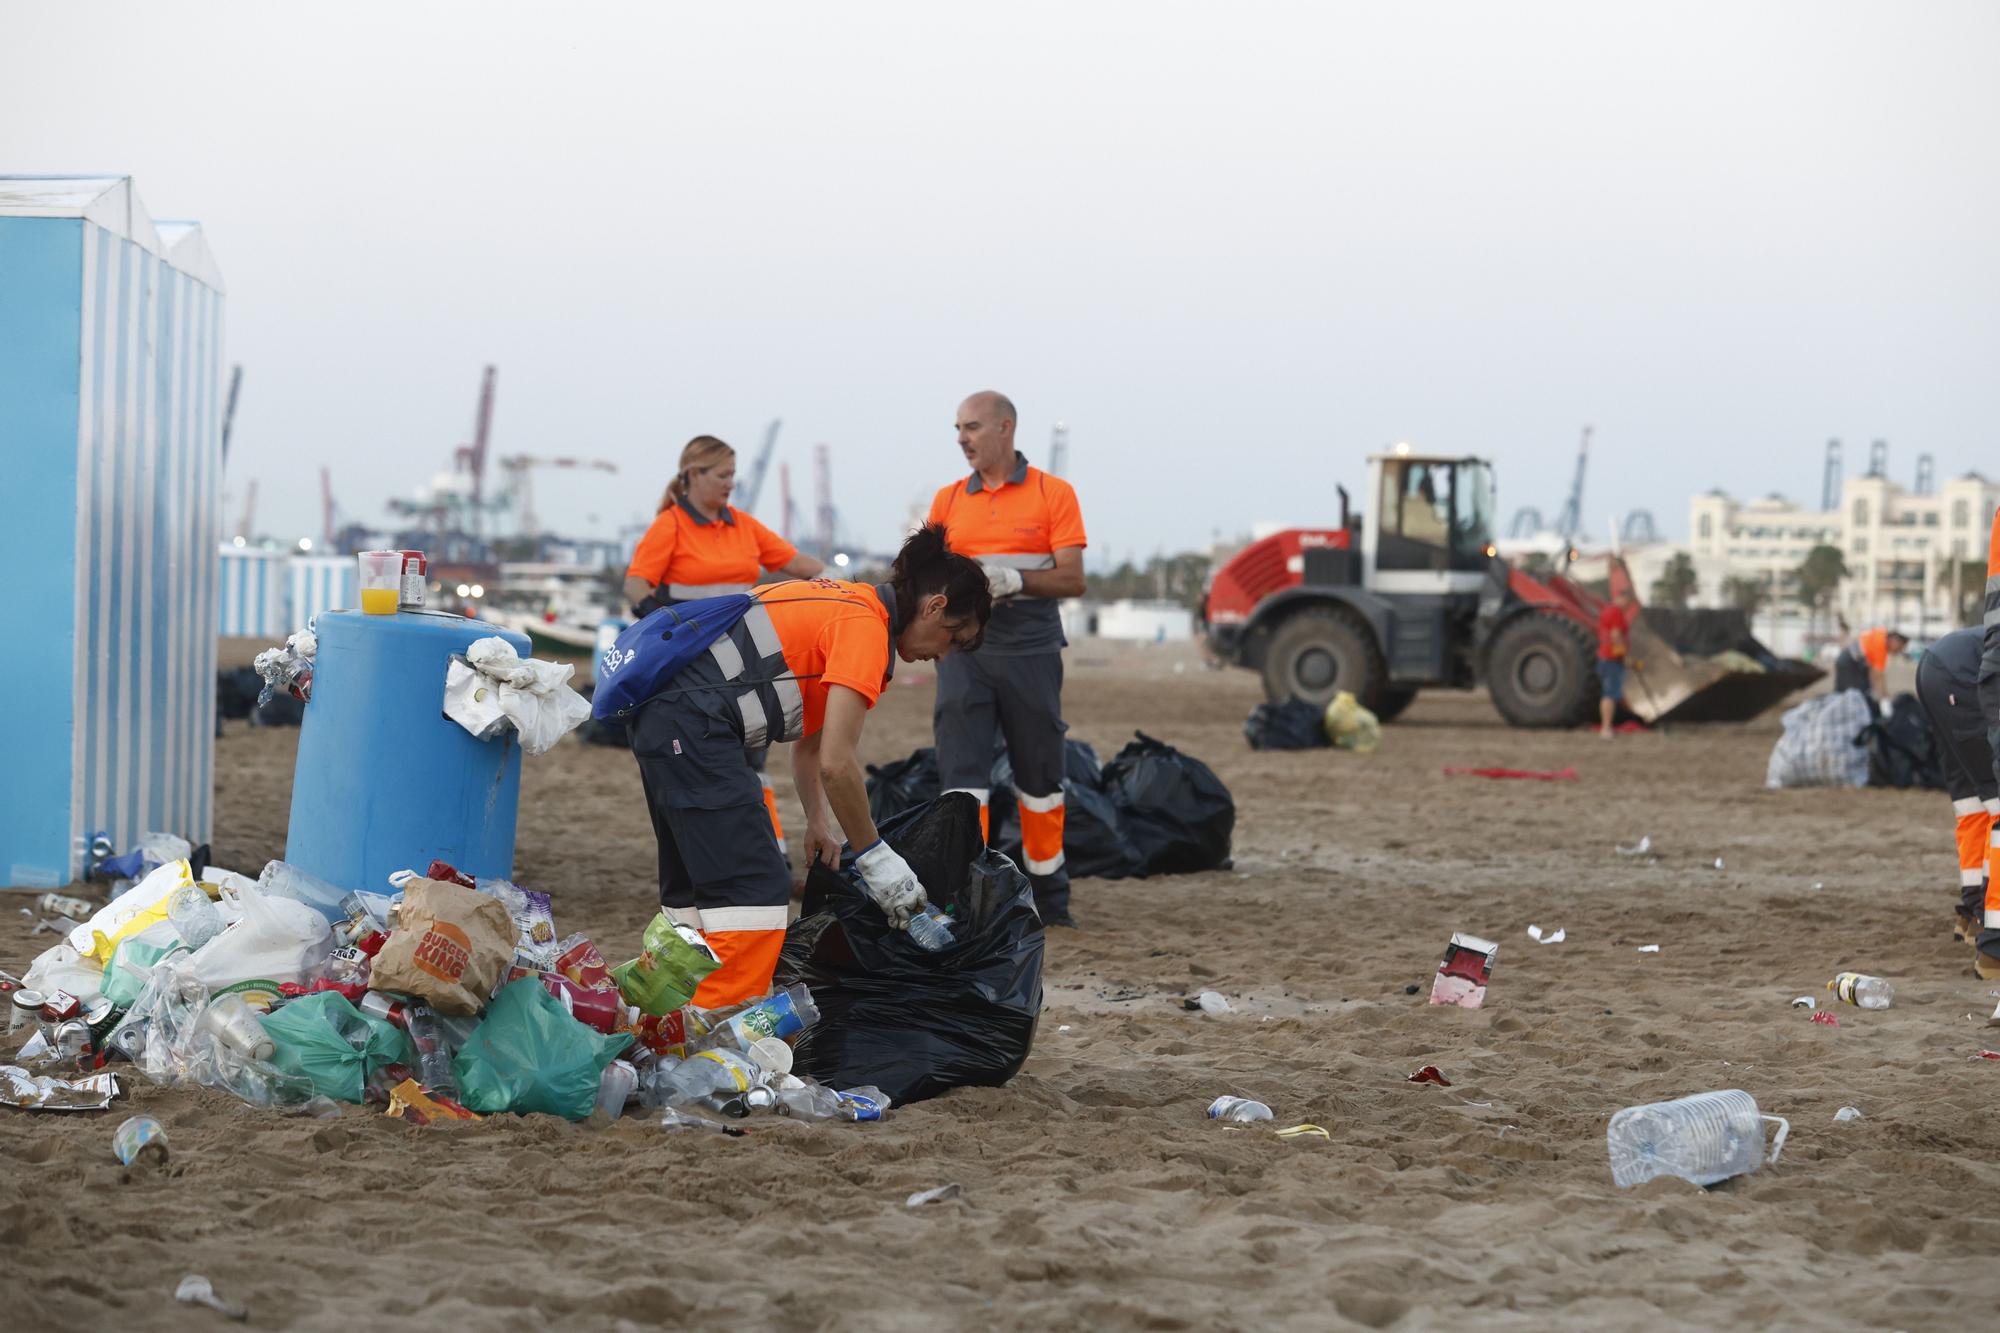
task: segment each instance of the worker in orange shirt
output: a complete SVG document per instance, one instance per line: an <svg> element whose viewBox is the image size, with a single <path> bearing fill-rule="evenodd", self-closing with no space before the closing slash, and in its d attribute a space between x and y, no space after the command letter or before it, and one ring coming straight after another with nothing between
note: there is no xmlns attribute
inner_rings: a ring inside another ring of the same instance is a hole
<svg viewBox="0 0 2000 1333"><path fill-rule="evenodd" d="M1885 680L1889 657L1906 651L1909 643L1907 636L1896 630L1874 627L1861 633L1856 640L1844 647L1836 657L1833 686L1834 690L1858 689L1874 700L1885 701L1888 697Z"/></svg>
<svg viewBox="0 0 2000 1333"><path fill-rule="evenodd" d="M699 435L684 447L676 473L665 490L656 517L634 550L623 588L637 618L660 606L750 590L767 570L806 579L818 577L826 566L818 559L802 553L752 516L728 505L736 474L734 449L715 436ZM758 747L750 758L760 776L771 829L781 849L785 840L774 788L765 774L768 747Z"/></svg>
<svg viewBox="0 0 2000 1333"><path fill-rule="evenodd" d="M1955 939L1974 944L1981 933L1989 894L1989 876L1994 818L2000 814L2000 780L1978 691L1984 632L1977 625L1949 632L1929 645L1917 661L1915 693L1936 738L1947 792L1952 802L1959 867L1960 897L1953 932ZM2000 935L2000 900L1993 914L1996 937ZM2000 969L2000 955L1991 960L1993 968Z"/></svg>
<svg viewBox="0 0 2000 1333"><path fill-rule="evenodd" d="M986 825L996 733L1005 740L1017 789L1025 865L1045 925L1074 926L1064 852L1064 723L1060 714L1064 639L1056 599L1083 595L1086 586L1082 558L1087 539L1074 491L1066 482L1032 467L1015 447L1016 409L1007 396L989 390L968 397L957 409L957 440L972 475L943 487L935 497L928 520L945 526L952 549L978 560L986 572L996 606L981 649L940 663L934 713L934 734L942 788L975 793Z"/></svg>
<svg viewBox="0 0 2000 1333"><path fill-rule="evenodd" d="M942 529L929 524L906 541L883 585L824 580L778 582L755 589L746 615L640 706L629 727L658 841L661 904L671 920L701 929L722 966L702 981L692 1003L707 1008L736 1004L768 993L788 922L791 874L764 830L757 775L746 755L771 743L791 742L796 787L807 814L807 860L838 864L843 833L868 894L898 927L927 904L924 889L900 855L882 841L870 817L866 782L855 753L864 722L894 670L894 656L909 661L935 660L978 644L993 609L987 579L977 563L950 551Z"/></svg>
<svg viewBox="0 0 2000 1333"><path fill-rule="evenodd" d="M1987 732L1989 750L1995 755L1995 779L2000 782L2000 510L1995 511L1989 545L1988 575L1984 589L1982 641L1976 689ZM1980 979L2000 981L2000 817L1996 817L1989 838L1988 874L1979 931L1975 939L1975 969Z"/></svg>

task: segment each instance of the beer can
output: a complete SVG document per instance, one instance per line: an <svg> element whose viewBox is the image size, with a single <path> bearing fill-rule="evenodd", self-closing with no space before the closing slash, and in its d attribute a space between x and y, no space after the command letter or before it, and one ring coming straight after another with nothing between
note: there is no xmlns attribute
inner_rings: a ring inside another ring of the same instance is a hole
<svg viewBox="0 0 2000 1333"><path fill-rule="evenodd" d="M108 1040L113 1029L117 1026L121 1014L110 1000L100 995L85 1008L83 1018L89 1029L92 1049L101 1052L108 1050Z"/></svg>
<svg viewBox="0 0 2000 1333"><path fill-rule="evenodd" d="M59 1061L73 1060L82 1055L91 1047L91 1033L88 1025L82 1018L73 1018L56 1024L48 1039L52 1050L52 1058Z"/></svg>
<svg viewBox="0 0 2000 1333"><path fill-rule="evenodd" d="M402 550L401 554L403 558L400 599L400 609L422 609L427 581L427 558L422 550Z"/></svg>

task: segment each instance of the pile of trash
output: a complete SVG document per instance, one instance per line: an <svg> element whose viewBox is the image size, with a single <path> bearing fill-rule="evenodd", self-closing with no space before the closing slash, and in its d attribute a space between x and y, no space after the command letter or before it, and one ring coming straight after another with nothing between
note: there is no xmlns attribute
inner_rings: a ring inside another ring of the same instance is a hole
<svg viewBox="0 0 2000 1333"><path fill-rule="evenodd" d="M1017 901L1031 902L1024 882L959 847L956 867L933 863L942 903L962 912L960 937L932 956L891 926L848 876L816 871L821 900L834 900L815 938L833 939L835 918L851 958L800 945L800 980L749 1003L712 1011L690 1003L699 982L719 964L700 932L657 915L645 930L637 956L613 966L586 935L559 936L549 896L501 879L474 879L441 862L390 876L383 892L337 887L281 860L268 863L258 879L188 860L185 846L153 841L152 850L184 853L149 865L104 907L51 894L42 904L67 933L18 979L1 974L17 1056L0 1069L0 1102L35 1110L106 1109L131 1073L161 1085L215 1087L254 1105L326 1111L330 1103L371 1104L416 1123L538 1111L580 1121L599 1111L613 1120L634 1105L665 1113L665 1125L738 1132L731 1123L762 1111L815 1120L878 1120L892 1096L849 1075L848 1050L897 1043L875 1029L923 1020L869 1009L884 978L854 960L883 957L917 989L949 999L943 1028L983 1023L1002 1009L1013 1028L1005 1072L906 1050L896 1086L926 1097L963 1082L1003 1082L1025 1057L1040 999L1040 925L1034 925L1031 968ZM970 990L993 979L998 949L1015 979L1011 993L983 998Z"/></svg>
<svg viewBox="0 0 2000 1333"><path fill-rule="evenodd" d="M1073 739L1065 742L1065 864L1071 877L1135 878L1226 868L1230 863L1235 807L1229 790L1206 764L1140 731L1115 757L1100 766L1093 747ZM871 815L879 825L904 811L938 798L941 782L934 748L922 747L902 761L867 768ZM1013 770L1004 748L995 759L989 781L990 846L1018 864L1023 857Z"/></svg>
<svg viewBox="0 0 2000 1333"><path fill-rule="evenodd" d="M1916 696L1906 691L1878 706L1864 691L1849 689L1809 698L1782 715L1783 734L1774 747L1767 765L1767 787L1864 786L1941 789L1945 786L1940 744Z"/></svg>
<svg viewBox="0 0 2000 1333"><path fill-rule="evenodd" d="M1244 723L1244 735L1252 750L1291 750L1336 747L1366 754L1378 747L1381 737L1380 722L1376 714L1362 706L1350 691L1341 691L1322 709L1296 697L1280 703L1258 703Z"/></svg>

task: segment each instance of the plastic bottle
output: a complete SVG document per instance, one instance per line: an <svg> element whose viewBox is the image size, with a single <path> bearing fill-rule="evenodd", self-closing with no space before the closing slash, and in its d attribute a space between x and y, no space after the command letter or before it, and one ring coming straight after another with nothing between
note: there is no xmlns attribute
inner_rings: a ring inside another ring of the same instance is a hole
<svg viewBox="0 0 2000 1333"><path fill-rule="evenodd" d="M1607 1145L1615 1185L1626 1189L1660 1176L1676 1176L1705 1187L1755 1170L1764 1162L1764 1120L1776 1120L1781 1127L1772 1143L1769 1161L1775 1162L1790 1126L1787 1120L1761 1114L1752 1096L1738 1089L1697 1094L1676 1100L1624 1108L1612 1117L1607 1130Z"/></svg>
<svg viewBox="0 0 2000 1333"><path fill-rule="evenodd" d="M175 889L169 899L167 911L169 920L182 941L191 950L198 949L223 930L226 924L218 908L198 883L186 883Z"/></svg>
<svg viewBox="0 0 2000 1333"><path fill-rule="evenodd" d="M1208 1109L1207 1116L1211 1119L1240 1123L1273 1120L1273 1110L1263 1103L1240 1097L1223 1096L1217 1098Z"/></svg>
<svg viewBox="0 0 2000 1333"><path fill-rule="evenodd" d="M776 1089L779 1113L807 1120L829 1120L839 1118L842 1113L841 1098L830 1089L810 1080L791 1078L784 1081L797 1086L781 1086Z"/></svg>
<svg viewBox="0 0 2000 1333"><path fill-rule="evenodd" d="M921 948L929 952L939 952L951 946L954 942L951 919L932 903L921 912L912 916L907 927L912 940Z"/></svg>
<svg viewBox="0 0 2000 1333"><path fill-rule="evenodd" d="M818 1022L819 1012L807 986L796 984L722 1020L701 1039L705 1048L747 1052L753 1043L765 1037L789 1038Z"/></svg>
<svg viewBox="0 0 2000 1333"><path fill-rule="evenodd" d="M452 1066L453 1049L443 1025L434 1011L427 1006L411 1004L405 1011L403 1025L418 1054L419 1081L428 1090L456 1099L459 1094Z"/></svg>
<svg viewBox="0 0 2000 1333"><path fill-rule="evenodd" d="M1838 999L1867 1010L1881 1010L1890 1007L1894 993L1892 984L1881 978L1853 972L1842 972L1827 984L1827 989L1834 991Z"/></svg>
<svg viewBox="0 0 2000 1333"><path fill-rule="evenodd" d="M128 1118L117 1127L113 1139L113 1151L122 1165L129 1166L143 1158L147 1164L164 1167L168 1159L168 1140L163 1126L151 1116L139 1115Z"/></svg>
<svg viewBox="0 0 2000 1333"><path fill-rule="evenodd" d="M293 899L318 911L333 925L348 921L348 914L343 904L348 892L281 860L273 860L265 866L257 882L267 893Z"/></svg>
<svg viewBox="0 0 2000 1333"><path fill-rule="evenodd" d="M712 1095L733 1096L765 1083L769 1076L739 1052L726 1049L713 1049L696 1053L664 1073L649 1087L648 1092L654 1105L685 1105Z"/></svg>

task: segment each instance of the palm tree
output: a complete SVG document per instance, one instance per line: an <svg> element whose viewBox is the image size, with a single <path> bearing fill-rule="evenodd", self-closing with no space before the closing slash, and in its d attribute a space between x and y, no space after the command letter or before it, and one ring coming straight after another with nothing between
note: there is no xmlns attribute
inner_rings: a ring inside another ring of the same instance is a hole
<svg viewBox="0 0 2000 1333"><path fill-rule="evenodd" d="M1683 552L1675 555L1651 586L1651 598L1655 603L1668 606L1675 610L1686 610L1699 586L1699 578L1688 555Z"/></svg>
<svg viewBox="0 0 2000 1333"><path fill-rule="evenodd" d="M1849 573L1840 550L1834 546L1822 544L1814 546L1794 573L1798 583L1797 598L1809 613L1809 633L1817 633L1820 612L1829 606L1839 584Z"/></svg>
<svg viewBox="0 0 2000 1333"><path fill-rule="evenodd" d="M1733 576L1725 579L1722 590L1725 599L1731 607L1744 613L1746 620L1751 620L1769 599L1770 593L1769 585L1762 579Z"/></svg>

